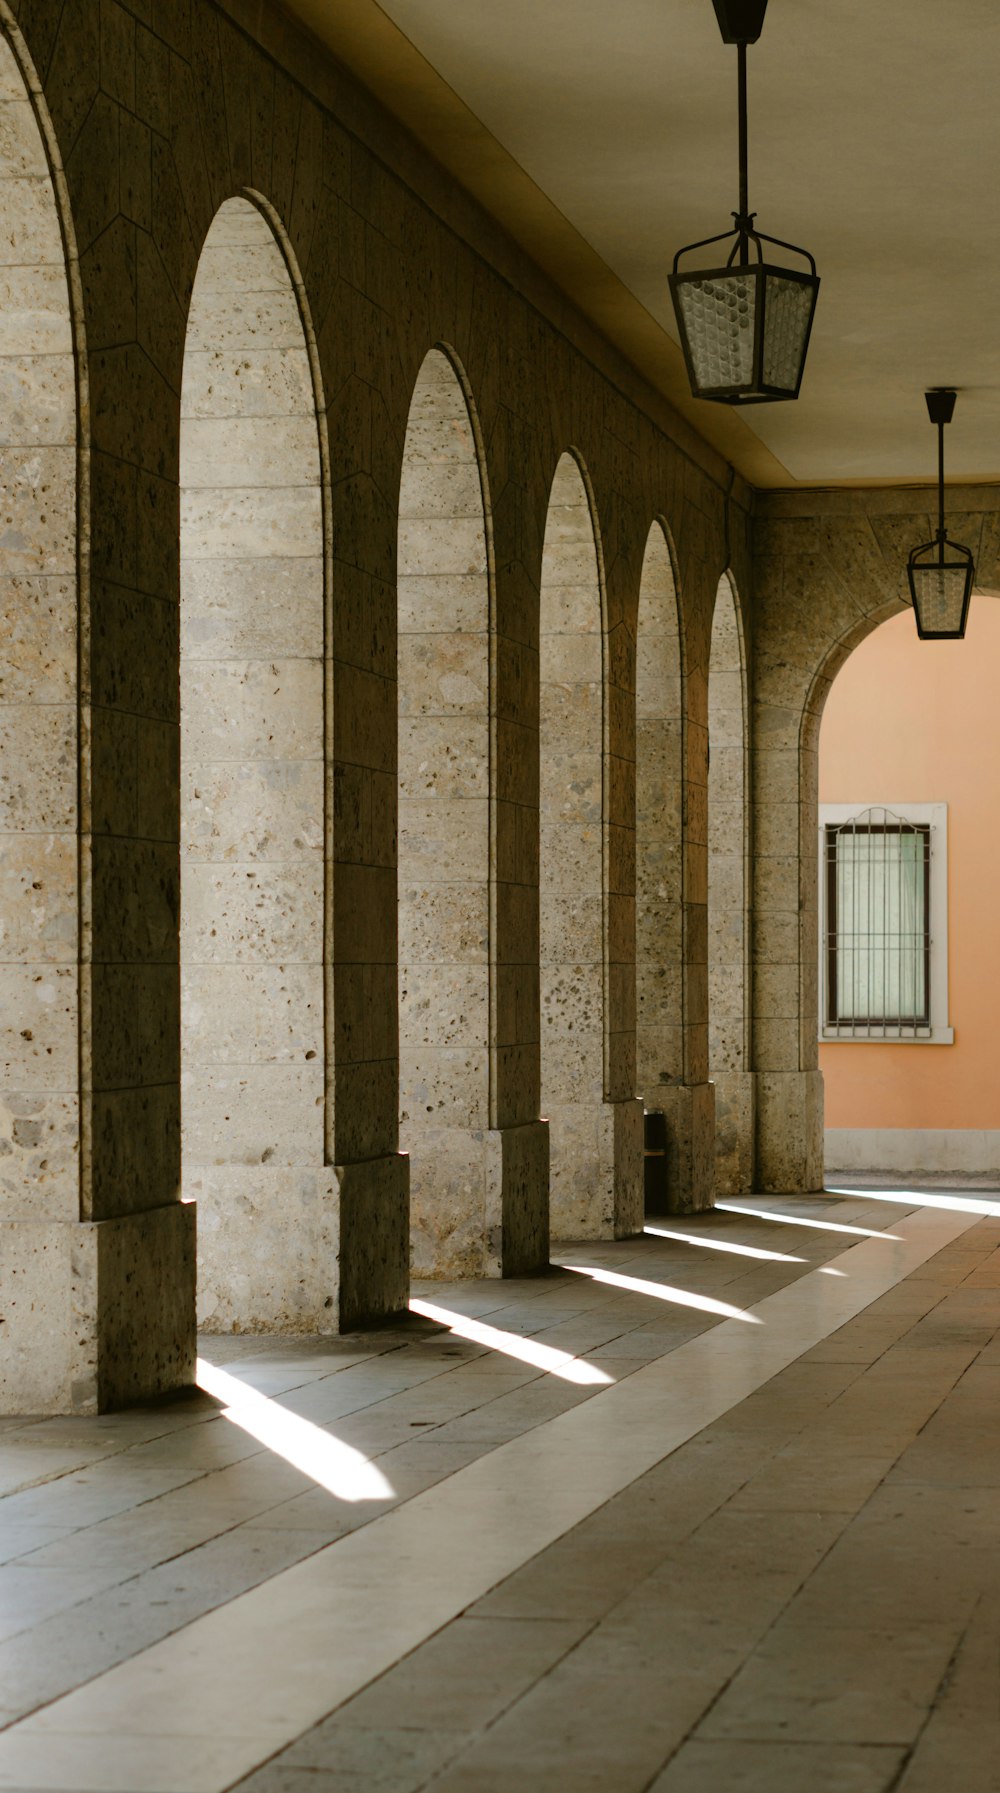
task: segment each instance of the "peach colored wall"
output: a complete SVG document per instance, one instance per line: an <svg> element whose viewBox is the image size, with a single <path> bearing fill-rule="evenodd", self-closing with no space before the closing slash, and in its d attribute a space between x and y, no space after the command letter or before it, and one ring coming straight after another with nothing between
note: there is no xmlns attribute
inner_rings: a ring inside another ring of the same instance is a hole
<svg viewBox="0 0 1000 1793"><path fill-rule="evenodd" d="M948 803L949 1017L955 1036L953 1045L838 1043L819 1048L826 1093L826 1126L842 1128L1000 1129L1000 1058L997 1041L1000 994L1000 600L975 597L965 642L920 643L909 610L884 623L856 649L836 678L823 717L820 744L820 802Z"/></svg>

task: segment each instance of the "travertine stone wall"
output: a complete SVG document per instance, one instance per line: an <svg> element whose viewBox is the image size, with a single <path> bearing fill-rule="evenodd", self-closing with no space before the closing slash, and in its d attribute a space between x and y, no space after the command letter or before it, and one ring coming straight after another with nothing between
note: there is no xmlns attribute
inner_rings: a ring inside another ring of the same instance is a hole
<svg viewBox="0 0 1000 1793"><path fill-rule="evenodd" d="M219 494L203 514L221 562L249 561L273 601L280 562L325 560L324 648L314 598L189 610L185 582L185 692L191 675L229 695L203 702L184 867L212 897L186 940L186 1144L197 1148L216 1324L353 1324L397 1313L408 1299L408 1161L399 1149L397 984L397 545L409 406L428 352L445 343L478 423L482 487L491 494L488 1137L490 1264L543 1266L547 1252L548 1131L542 1103L539 994L539 591L553 470L570 448L588 470L592 535L603 544L604 641L597 891L603 910L584 1004L597 992L599 1057L594 1082L614 1179L599 1225L628 1232L641 1218L641 1105L636 1097L634 868L636 638L641 569L653 518L663 518L675 550L684 655L683 1083L669 1086L677 1139L677 1206L710 1200L712 1085L707 1081L706 782L707 673L713 592L730 563L748 593L750 492L485 215L334 62L264 0L0 0L0 27L34 87L45 155L34 173L0 183L0 259L15 263L29 238L18 221L30 180L54 182L63 248L61 264L31 250L53 291L68 290L78 442L66 431L59 344L42 380L47 308L34 306L27 361L5 360L28 441L10 444L4 599L16 610L3 652L5 827L53 842L39 893L16 894L0 918L19 967L53 964L80 978L79 1021L58 1021L42 1071L26 1061L33 1022L14 1028L3 1099L41 1104L0 1139L23 1331L9 1347L5 1404L67 1409L115 1404L189 1381L193 1366L194 1204L181 1202L179 749L181 399L190 309L204 244L227 201L254 206L279 244L300 319L312 320L272 391L252 371L270 353L263 311L244 337L217 335L194 352L218 356L224 405L184 421L242 446L212 449L187 496ZM304 498L294 554L274 553L229 500L252 489L256 505L288 472L246 467L259 417L240 406L286 393L267 418L275 462L293 462L310 420L281 381L302 392L304 340L330 457L322 548L316 547L317 459L290 483ZM223 886L259 884L288 893L258 915L254 955L242 953L246 901L224 911ZM252 245L229 244L235 278L244 276L242 330L259 301ZM237 689L243 707L263 679L251 735L228 737ZM72 1198L74 1065L80 1066L78 1206ZM308 693L288 734L279 700L291 681ZM317 818L321 703L326 765L321 850ZM58 604L12 577L63 580ZM44 514L44 554L22 548Z"/></svg>
<svg viewBox="0 0 1000 1793"><path fill-rule="evenodd" d="M337 1326L337 1232L333 1176L324 1163L326 1081L324 963L324 542L323 479L316 399L299 296L285 254L259 207L236 197L219 208L202 249L189 314L181 403L181 788L182 1144L185 1195L199 1206L199 1324L212 1330L330 1331Z"/></svg>
<svg viewBox="0 0 1000 1793"><path fill-rule="evenodd" d="M713 619L709 678L708 873L708 975L710 1076L715 1086L716 1190L720 1196L749 1191L753 1181L753 1083L748 1064L747 813L746 788L748 768L745 659L738 602L729 577L719 582Z"/></svg>
<svg viewBox="0 0 1000 1793"><path fill-rule="evenodd" d="M502 1267L501 1178L490 1127L490 581L484 496L470 412L458 376L445 354L435 349L421 367L409 412L400 492L398 569L400 1146L411 1155L411 1263L419 1275L461 1276L499 1274Z"/></svg>

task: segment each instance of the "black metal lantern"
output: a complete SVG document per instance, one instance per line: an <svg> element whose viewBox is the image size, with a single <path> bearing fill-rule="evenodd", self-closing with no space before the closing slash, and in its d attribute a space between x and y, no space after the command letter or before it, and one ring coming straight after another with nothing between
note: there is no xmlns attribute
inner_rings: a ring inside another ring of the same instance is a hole
<svg viewBox="0 0 1000 1793"><path fill-rule="evenodd" d="M972 553L965 545L949 541L944 521L944 428L952 419L956 400L955 390L935 389L925 394L930 420L938 429L938 527L934 540L914 548L909 555L908 578L919 638L923 640L962 639L965 634L975 573Z"/></svg>
<svg viewBox="0 0 1000 1793"><path fill-rule="evenodd" d="M693 396L733 405L797 398L800 388L819 286L815 262L809 252L756 231L748 203L746 47L760 37L768 0L713 0L724 42L738 47L740 199L739 210L733 214L735 229L682 248L675 257L670 287ZM728 255L720 248L711 266L681 271L682 258L725 242L731 244ZM786 251L806 265L790 267L772 258L771 250Z"/></svg>

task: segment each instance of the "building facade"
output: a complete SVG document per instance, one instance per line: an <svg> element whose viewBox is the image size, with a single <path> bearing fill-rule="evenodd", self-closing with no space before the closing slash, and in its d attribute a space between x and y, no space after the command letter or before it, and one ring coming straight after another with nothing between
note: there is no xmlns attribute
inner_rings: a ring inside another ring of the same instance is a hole
<svg viewBox="0 0 1000 1793"><path fill-rule="evenodd" d="M913 490L754 492L350 75L251 0L0 1L0 256L4 262L0 698L0 916L4 986L2 1399L6 1411L95 1411L191 1382L196 1308L210 1329L321 1332L376 1322L405 1306L410 1257L424 1274L503 1275L543 1269L555 1237L624 1237L642 1225L643 1107L666 1113L671 1199L679 1212L710 1207L717 1189L814 1190L822 1185L823 1100L817 1056L817 732L830 682L852 648L903 604L906 547L925 532L927 495ZM987 486L957 500L984 590L998 587L1000 504Z"/></svg>

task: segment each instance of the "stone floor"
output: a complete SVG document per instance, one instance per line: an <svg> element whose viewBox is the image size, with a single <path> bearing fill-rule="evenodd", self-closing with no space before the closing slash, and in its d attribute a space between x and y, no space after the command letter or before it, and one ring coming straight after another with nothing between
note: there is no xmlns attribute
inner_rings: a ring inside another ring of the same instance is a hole
<svg viewBox="0 0 1000 1793"><path fill-rule="evenodd" d="M205 1338L203 1381L214 1393L98 1420L5 1421L0 1439L0 1787L119 1793L406 1793L642 1793L951 1793L1000 1793L1000 1195L986 1187L910 1192L872 1185L827 1198L750 1198L698 1219L653 1221L642 1240L565 1249L549 1277L525 1282L421 1285L415 1314L396 1330L327 1341Z"/></svg>

